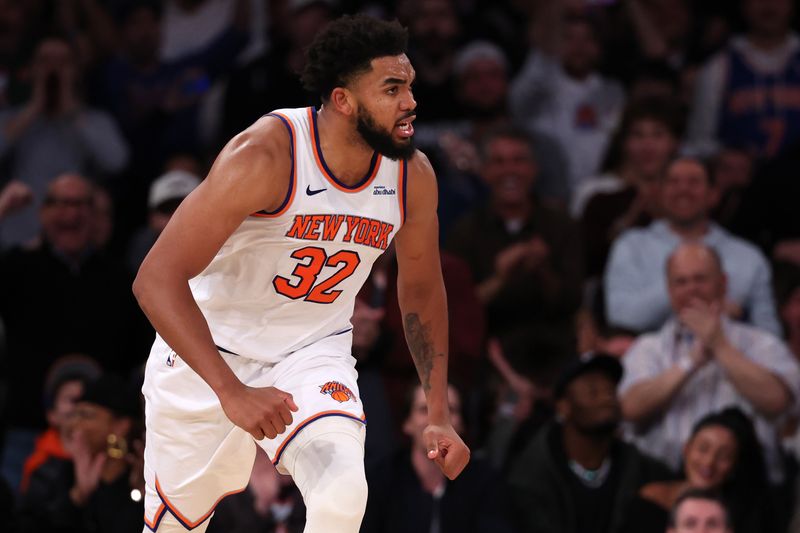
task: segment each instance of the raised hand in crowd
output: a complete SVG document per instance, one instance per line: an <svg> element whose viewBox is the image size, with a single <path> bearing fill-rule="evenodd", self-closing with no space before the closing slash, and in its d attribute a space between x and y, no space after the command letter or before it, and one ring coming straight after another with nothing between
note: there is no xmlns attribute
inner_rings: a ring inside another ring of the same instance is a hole
<svg viewBox="0 0 800 533"><path fill-rule="evenodd" d="M635 184L636 186L636 196L626 211L618 218L614 222L610 228L608 238L612 241L626 230L637 225L643 215L647 215L653 219L657 218L660 214L660 189L658 180L641 180Z"/></svg>
<svg viewBox="0 0 800 533"><path fill-rule="evenodd" d="M707 302L700 299L694 299L687 306L680 310L679 317L681 322L694 334L697 339L706 349L711 350L716 347L722 339L723 333L721 325L722 305L717 302Z"/></svg>
<svg viewBox="0 0 800 533"><path fill-rule="evenodd" d="M48 40L41 44L32 63L31 70L32 93L31 97L18 114L7 123L4 133L8 141L14 141L24 134L33 123L42 115L53 118L70 116L79 110L80 102L76 93L77 71L70 49L57 40Z"/></svg>
<svg viewBox="0 0 800 533"><path fill-rule="evenodd" d="M495 262L495 271L497 276L503 281L507 280L519 271L522 270L532 271L539 267L549 255L549 247L540 236L536 236L529 240L511 245L500 252L497 256Z"/></svg>
<svg viewBox="0 0 800 533"><path fill-rule="evenodd" d="M29 186L22 182L18 181L10 181L0 192L0 219L1 221L4 217L29 204L33 201L33 193Z"/></svg>
<svg viewBox="0 0 800 533"><path fill-rule="evenodd" d="M473 143L454 133L450 132L445 132L439 138L439 145L452 166L463 172L471 172L476 174L479 172L481 163L477 148Z"/></svg>
<svg viewBox="0 0 800 533"><path fill-rule="evenodd" d="M73 461L75 482L69 492L70 499L76 506L81 507L87 503L91 496L97 489L100 483L103 470L108 457L105 453L94 453L88 442L86 435L79 428L65 434L64 447L71 454Z"/></svg>
<svg viewBox="0 0 800 533"><path fill-rule="evenodd" d="M508 361L504 354L500 342L496 339L490 339L487 346L489 360L505 381L513 399L513 418L518 422L526 420L533 410L535 403L542 393L531 380L516 371Z"/></svg>

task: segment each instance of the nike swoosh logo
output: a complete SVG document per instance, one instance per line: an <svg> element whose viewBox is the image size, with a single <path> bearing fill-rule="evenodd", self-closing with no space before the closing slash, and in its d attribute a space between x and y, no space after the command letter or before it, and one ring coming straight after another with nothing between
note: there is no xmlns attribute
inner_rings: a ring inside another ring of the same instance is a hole
<svg viewBox="0 0 800 533"><path fill-rule="evenodd" d="M308 187L307 185L306 194L310 196L318 194L327 190L326 188L325 188L314 190L311 189L309 185Z"/></svg>

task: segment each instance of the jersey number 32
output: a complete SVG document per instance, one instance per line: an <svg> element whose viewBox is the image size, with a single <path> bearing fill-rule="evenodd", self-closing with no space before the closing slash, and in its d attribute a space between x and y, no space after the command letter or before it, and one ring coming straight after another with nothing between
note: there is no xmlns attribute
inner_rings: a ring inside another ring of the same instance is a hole
<svg viewBox="0 0 800 533"><path fill-rule="evenodd" d="M360 257L356 252L347 250L338 251L329 257L324 249L317 247L309 246L294 251L291 256L299 261L290 275L298 281L281 276L276 276L273 280L273 286L278 293L293 300L302 299L309 302L328 304L336 300L342 291L334 288L340 283L352 275L360 263ZM319 275L324 266L341 267L330 276L318 282Z"/></svg>

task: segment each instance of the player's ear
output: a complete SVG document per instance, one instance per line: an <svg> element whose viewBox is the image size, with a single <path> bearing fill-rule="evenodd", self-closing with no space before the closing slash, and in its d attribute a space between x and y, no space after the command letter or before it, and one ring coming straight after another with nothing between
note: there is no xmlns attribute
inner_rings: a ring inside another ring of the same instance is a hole
<svg viewBox="0 0 800 533"><path fill-rule="evenodd" d="M354 115L356 111L355 100L351 92L342 87L336 87L331 93L329 101L332 106L339 112L347 116Z"/></svg>

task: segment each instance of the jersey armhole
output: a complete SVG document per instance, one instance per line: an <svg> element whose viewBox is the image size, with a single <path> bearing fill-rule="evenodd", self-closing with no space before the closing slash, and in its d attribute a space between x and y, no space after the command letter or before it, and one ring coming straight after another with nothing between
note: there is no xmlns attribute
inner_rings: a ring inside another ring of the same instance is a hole
<svg viewBox="0 0 800 533"><path fill-rule="evenodd" d="M295 162L296 144L296 134L291 120L286 116L281 113L274 112L266 115L277 118L283 123L287 130L290 138L290 150L291 162L289 186L285 198L279 207L272 211L261 210L252 214L252 216L267 218L273 218L285 213L291 204L296 190L296 166Z"/></svg>

